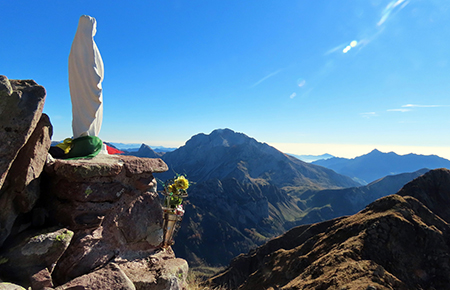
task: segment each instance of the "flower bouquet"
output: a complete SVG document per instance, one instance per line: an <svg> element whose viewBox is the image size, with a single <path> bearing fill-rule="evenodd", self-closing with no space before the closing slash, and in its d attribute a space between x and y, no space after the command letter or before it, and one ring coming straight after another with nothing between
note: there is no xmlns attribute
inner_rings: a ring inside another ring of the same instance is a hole
<svg viewBox="0 0 450 290"><path fill-rule="evenodd" d="M162 247L166 248L174 244L173 238L179 227L179 223L180 223L185 212L182 204L183 198L187 197L187 190L189 186L189 181L184 175L178 175L174 178L169 180L165 183L163 183L164 188L162 192L163 198L162 204L162 208L164 213L164 222L163 229L164 233Z"/></svg>

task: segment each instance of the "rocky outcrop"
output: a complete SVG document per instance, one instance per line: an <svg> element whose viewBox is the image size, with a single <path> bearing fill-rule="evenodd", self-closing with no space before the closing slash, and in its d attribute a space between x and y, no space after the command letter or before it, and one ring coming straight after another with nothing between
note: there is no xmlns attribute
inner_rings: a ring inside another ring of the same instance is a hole
<svg viewBox="0 0 450 290"><path fill-rule="evenodd" d="M450 289L450 262L449 258L450 242L450 224L428 209L436 206L433 202L440 201L436 193L448 199L449 191L445 192L436 189L448 188L450 172L446 170L434 170L411 182L402 189L403 197L396 194L382 198L370 204L362 211L352 216L340 218L316 224L297 227L251 252L236 258L225 271L212 278L210 282L215 285L226 285L232 289L389 289ZM421 195L428 196L431 203L427 206L417 199L408 195L410 188L420 188ZM421 186L426 179L426 184L439 186Z"/></svg>
<svg viewBox="0 0 450 290"><path fill-rule="evenodd" d="M156 263L146 267L149 271L143 271L138 275L131 271L133 264L148 265L148 260L159 251L163 233L163 216L153 173L167 171L167 165L160 159L141 158L129 156L100 155L93 159L81 160L56 160L47 164L45 169L49 177L46 199L50 209L50 218L58 221L74 231L74 236L70 246L58 262L53 275L58 284L71 283L82 284L79 277L85 275L101 275L92 271L114 262L127 273L133 283L145 286L137 289L153 289L146 286L154 284L161 288L164 281L180 286L185 282L176 275L187 276L187 262L176 258L173 254L164 256L172 263L169 268L172 274L157 279L150 269L157 267L164 269L166 265ZM73 279L79 279L74 282L68 282ZM143 279L149 283L142 282Z"/></svg>
<svg viewBox="0 0 450 290"><path fill-rule="evenodd" d="M19 81L0 76L0 280L0 289L24 289L20 286L33 289L99 289L185 289L188 266L186 261L176 258L171 248L161 250L163 216L153 173L167 171L167 165L160 159L140 158L129 156L99 155L93 159L55 160L48 153L51 143L52 127L48 116L42 113L45 97L45 89L31 80Z"/></svg>
<svg viewBox="0 0 450 290"><path fill-rule="evenodd" d="M30 211L39 197L39 177L43 168L51 142L52 128L48 116L42 113L46 93L44 88L38 85L33 80L8 80L5 76L0 76L0 141L0 187L0 224L0 248L9 236L17 216L21 213L26 213Z"/></svg>
<svg viewBox="0 0 450 290"><path fill-rule="evenodd" d="M32 80L10 80L5 76L0 76L0 140L3 140L0 144L0 187L1 189L9 169L14 161L19 151L27 142L34 130L41 117L46 95L45 89Z"/></svg>

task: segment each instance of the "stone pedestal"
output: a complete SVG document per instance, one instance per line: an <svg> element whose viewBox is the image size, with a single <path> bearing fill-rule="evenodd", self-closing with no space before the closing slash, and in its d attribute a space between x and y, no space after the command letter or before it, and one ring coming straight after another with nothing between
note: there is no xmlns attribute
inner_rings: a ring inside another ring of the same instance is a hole
<svg viewBox="0 0 450 290"><path fill-rule="evenodd" d="M46 164L45 171L49 177L47 197L50 217L74 232L74 236L69 247L58 262L52 276L58 284L62 284L114 262L127 273L133 263L149 265L149 270L141 274L130 277L132 282L134 276L139 278L139 284L146 280L145 273L149 275L148 281L156 282L148 261L159 252L163 237L163 214L156 188L156 182L152 173L168 171L167 165L160 159L140 158L132 156L100 155L92 159L66 160L55 160ZM173 279L179 282L181 290L187 273L187 264L184 260L176 259L173 253L165 258L178 263L165 263L165 265L174 265L175 269L168 269L166 273L174 273L167 283L174 283ZM155 263L155 267L161 267L161 264Z"/></svg>

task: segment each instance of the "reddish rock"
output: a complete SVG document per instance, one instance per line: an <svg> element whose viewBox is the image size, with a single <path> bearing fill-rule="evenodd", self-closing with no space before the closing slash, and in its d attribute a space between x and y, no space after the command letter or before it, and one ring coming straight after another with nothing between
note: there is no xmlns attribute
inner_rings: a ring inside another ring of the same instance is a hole
<svg viewBox="0 0 450 290"><path fill-rule="evenodd" d="M47 159L47 153L51 145L52 127L49 118L46 114L43 113L34 131L25 145L20 151L11 167L7 178L8 186L8 190L16 192L15 203L19 208L21 213L25 213L30 211L39 197L39 179L38 179L42 172Z"/></svg>
<svg viewBox="0 0 450 290"><path fill-rule="evenodd" d="M172 250L169 248L143 259L117 260L118 265L131 280L134 284L137 290L146 290L144 289L161 290L169 289L173 290L178 289L186 289L186 279L188 272L188 265L185 260L176 258Z"/></svg>
<svg viewBox="0 0 450 290"><path fill-rule="evenodd" d="M132 282L124 273L115 263L109 263L108 265L100 269L88 274L80 276L65 284L56 288L56 290L74 289L79 290L102 290L106 289L123 290L134 290L136 289Z"/></svg>
<svg viewBox="0 0 450 290"><path fill-rule="evenodd" d="M31 211L40 195L40 181L39 177L44 167L46 161L48 149L50 148L52 130L52 126L47 115L43 114L42 115L32 134L28 139L26 144L20 150L14 160L9 170L3 186L0 190L0 206L3 210L0 213L0 247L8 236L15 221L19 213L25 213Z"/></svg>
<svg viewBox="0 0 450 290"><path fill-rule="evenodd" d="M152 173L168 170L166 164L160 159L139 158L132 156L100 155L92 159L68 160L56 160L46 166L46 171L50 177L48 192L50 211L53 219L63 224L76 233L70 246L61 258L56 267L53 275L58 283L62 284L81 275L83 275L116 259L143 259L155 253L162 241L162 233L163 215L159 197L156 191L156 182Z"/></svg>
<svg viewBox="0 0 450 290"><path fill-rule="evenodd" d="M2 140L0 143L0 188L1 190L7 174L20 149L23 147L34 130L41 116L45 100L46 92L44 88L32 80L9 80L2 75L0 87L0 140Z"/></svg>
<svg viewBox="0 0 450 290"><path fill-rule="evenodd" d="M30 279L31 287L34 290L40 290L53 287L53 284L51 275L47 268L45 268L32 275Z"/></svg>

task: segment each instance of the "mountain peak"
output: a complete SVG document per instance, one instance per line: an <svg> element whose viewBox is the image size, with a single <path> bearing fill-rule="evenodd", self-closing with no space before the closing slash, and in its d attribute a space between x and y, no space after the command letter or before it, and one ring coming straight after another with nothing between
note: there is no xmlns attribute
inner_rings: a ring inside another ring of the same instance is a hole
<svg viewBox="0 0 450 290"><path fill-rule="evenodd" d="M382 152L377 149L373 149L369 154L382 154Z"/></svg>
<svg viewBox="0 0 450 290"><path fill-rule="evenodd" d="M243 144L247 144L255 146L264 144L258 142L254 139L248 136L243 133L236 132L230 129L226 128L224 129L218 129L214 130L208 135L202 133L195 135L189 139L183 147L187 148L194 147L212 148L219 147L231 147Z"/></svg>

